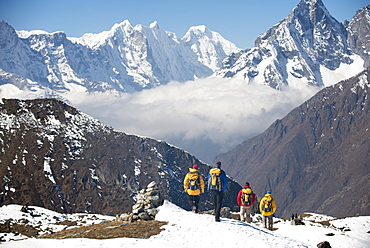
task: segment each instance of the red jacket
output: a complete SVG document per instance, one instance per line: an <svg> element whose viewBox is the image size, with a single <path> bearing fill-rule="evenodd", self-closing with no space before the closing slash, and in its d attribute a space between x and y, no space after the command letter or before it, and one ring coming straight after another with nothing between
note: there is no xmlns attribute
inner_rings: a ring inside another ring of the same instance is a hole
<svg viewBox="0 0 370 248"><path fill-rule="evenodd" d="M237 202L239 206L250 206L254 204L255 200L255 198L256 198L254 193L252 193L252 203L249 205L243 205L241 202L241 197L243 193L242 194L242 190L240 190L237 197ZM250 188L250 186L245 186L242 188Z"/></svg>

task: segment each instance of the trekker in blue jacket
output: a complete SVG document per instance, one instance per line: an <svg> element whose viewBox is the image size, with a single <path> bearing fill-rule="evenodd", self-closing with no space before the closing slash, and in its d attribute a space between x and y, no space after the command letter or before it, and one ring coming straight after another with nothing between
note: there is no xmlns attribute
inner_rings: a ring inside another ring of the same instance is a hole
<svg viewBox="0 0 370 248"><path fill-rule="evenodd" d="M215 210L215 220L216 222L220 222L220 212L222 204L223 196L223 195L227 188L227 181L226 174L221 168L221 162L217 162L213 168L209 170L208 177L208 190L210 190L213 203Z"/></svg>

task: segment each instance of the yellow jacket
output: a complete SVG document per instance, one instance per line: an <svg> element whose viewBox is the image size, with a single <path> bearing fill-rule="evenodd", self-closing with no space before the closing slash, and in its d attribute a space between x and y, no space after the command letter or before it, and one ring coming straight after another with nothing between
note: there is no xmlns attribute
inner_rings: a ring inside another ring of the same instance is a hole
<svg viewBox="0 0 370 248"><path fill-rule="evenodd" d="M264 216L269 216L274 214L276 210L276 203L274 199L273 199L271 194L265 194L265 196L261 199L259 207L260 209L261 214ZM271 211L264 211L263 209L264 203L266 200L271 202Z"/></svg>
<svg viewBox="0 0 370 248"><path fill-rule="evenodd" d="M184 190L190 195L198 195L202 193L204 193L204 181L203 177L199 174L198 175L198 170L191 168L189 168L189 174L188 172L184 179ZM190 180L193 180L191 179L195 180L195 184L198 186L194 187L197 189L191 189L190 185L189 184Z"/></svg>

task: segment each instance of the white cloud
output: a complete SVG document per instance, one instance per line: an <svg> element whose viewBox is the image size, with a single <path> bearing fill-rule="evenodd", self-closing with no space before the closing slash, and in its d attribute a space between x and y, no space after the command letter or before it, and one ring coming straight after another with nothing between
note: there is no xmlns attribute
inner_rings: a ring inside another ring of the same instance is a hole
<svg viewBox="0 0 370 248"><path fill-rule="evenodd" d="M228 151L246 139L262 132L275 120L284 116L291 110L299 105L314 94L319 89L308 87L304 89L290 89L282 91L278 91L262 85L247 85L243 80L210 78L182 83L174 82L152 89L130 94L113 95L101 94L80 94L63 96L82 111L123 132L147 136L163 140L186 150L209 163L218 153Z"/></svg>

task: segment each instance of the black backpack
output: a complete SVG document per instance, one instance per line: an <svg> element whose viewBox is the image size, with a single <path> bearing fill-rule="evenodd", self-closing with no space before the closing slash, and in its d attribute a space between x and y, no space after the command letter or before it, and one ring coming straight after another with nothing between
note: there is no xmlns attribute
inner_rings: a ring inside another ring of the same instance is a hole
<svg viewBox="0 0 370 248"><path fill-rule="evenodd" d="M200 178L199 180L200 175L198 173L194 172L190 172L190 177L188 183L188 189L192 190L196 190L200 188L199 186L200 184Z"/></svg>
<svg viewBox="0 0 370 248"><path fill-rule="evenodd" d="M272 210L272 198L270 201L266 199L264 200L263 201L263 205L262 210L265 212L271 212Z"/></svg>
<svg viewBox="0 0 370 248"><path fill-rule="evenodd" d="M244 205L251 205L252 203L253 192L251 188L243 188L242 191L241 199L241 203Z"/></svg>

